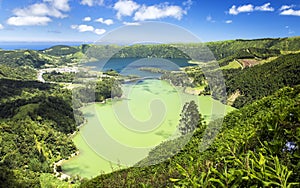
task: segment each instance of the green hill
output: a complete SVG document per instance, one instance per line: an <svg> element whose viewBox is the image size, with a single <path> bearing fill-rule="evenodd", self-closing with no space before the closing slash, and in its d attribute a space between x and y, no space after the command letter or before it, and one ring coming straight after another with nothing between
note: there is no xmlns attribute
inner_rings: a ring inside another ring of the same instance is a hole
<svg viewBox="0 0 300 188"><path fill-rule="evenodd" d="M209 135L213 135L218 125L218 120L214 121L207 125L209 132L204 139L203 136L203 132L196 132L190 141L180 152L180 153L160 164L146 167L134 167L104 175L99 176L88 181L83 182L81 187L169 187L175 186L194 187L220 187L225 186L230 187L273 186L278 187L288 185L293 182L300 182L299 153L300 139L299 128L300 106L300 86L293 88L284 88L272 95L240 109L232 112L225 117L222 128L213 143L207 150L200 152L199 147L201 142ZM153 153L164 153L168 151L167 147L176 147L178 141L174 140L157 147ZM156 157L150 155L148 161Z"/></svg>
<svg viewBox="0 0 300 188"><path fill-rule="evenodd" d="M74 47L63 45L56 45L58 46L53 46L49 48L42 50L41 51L42 53L53 56L62 56L71 55L76 53L80 51L80 48L78 47Z"/></svg>
<svg viewBox="0 0 300 188"><path fill-rule="evenodd" d="M217 49L232 51L220 56L220 59L228 57L241 58L245 52L244 57L251 58L264 58L272 56L280 56L273 61L252 67L241 69L231 69L223 71L226 83L227 91L230 95L239 90L241 94L236 100L233 105L239 108L226 116L223 122L220 132L218 133L219 120L215 120L207 125L206 135L200 130L195 132L192 138L188 143L179 153L160 164L142 167L134 167L99 176L83 182L80 187L172 187L176 186L185 187L249 187L253 186L264 187L294 187L300 180L299 151L300 141L299 127L300 113L300 86L298 73L300 68L299 53L284 55L280 55L284 51L298 51L300 47L296 44L299 38L282 39L237 40L213 43L213 45L220 45ZM146 164L163 156L170 156L170 150L179 146L181 142L179 139L163 143L155 148L150 152L148 157L138 164ZM200 144L217 134L216 138L207 150L200 152ZM247 57L251 53L253 57ZM192 74L198 76L203 74Z"/></svg>
<svg viewBox="0 0 300 188"><path fill-rule="evenodd" d="M209 42L205 44L211 49L211 50L214 54L217 60L236 54L237 51L239 51L251 48L258 49L260 49L264 51L270 50L291 51L296 51L300 50L300 37L293 37L289 38L265 38L261 39L245 40L240 39L234 40L215 42Z"/></svg>
<svg viewBox="0 0 300 188"><path fill-rule="evenodd" d="M49 57L41 54L36 51L32 50L18 50L14 51L0 51L0 64L8 65L9 66L13 67L24 66L28 66L36 68L39 68L45 65L46 64L50 64L54 62L54 59L52 59Z"/></svg>
<svg viewBox="0 0 300 188"><path fill-rule="evenodd" d="M300 69L300 53L295 54L283 55L276 59L271 62L249 68L247 68L242 71L236 70L228 70L224 71L224 75L226 82L227 91L227 95L229 96L238 90L240 92L240 96L234 101L233 106L239 108L247 104L251 103L255 100L260 99L265 96L272 94L279 89L285 86L294 86L300 84L300 79L299 75Z"/></svg>
<svg viewBox="0 0 300 188"><path fill-rule="evenodd" d="M94 45L83 45L79 47L71 47L62 45L52 47L43 51L24 50L10 51L0 51L0 187L70 187L74 186L89 187L243 187L298 187L294 182L300 182L300 82L299 77L300 67L300 37L293 38L242 40L236 40L205 43L222 66L233 60L249 60L265 61L257 66L222 70L225 79L226 89L228 96L238 93L232 105L238 108L226 116L220 128L221 120L217 119L204 126L207 130L197 129L187 144L177 154L173 156L170 149L178 148L183 138L165 142L154 148L144 160L140 161L138 165L147 164L164 156L172 156L165 161L155 165L140 167L133 167L98 176L90 180L77 177L72 177L69 183L58 180L53 174L53 163L69 156L77 150L69 135L75 131L78 124L83 122L83 116L78 109L82 104L72 99L72 90L62 89L59 85L36 82L36 69L50 66L65 65L69 63L75 63L85 55L93 57L114 57L118 58L135 57L189 58L187 54L197 55L202 44L143 45L124 46L104 45L90 48ZM188 76L195 79L196 85L207 84L200 67L188 67ZM202 143L209 143L214 136L216 137L209 147L203 151ZM218 91L210 90L206 87L205 92L218 96ZM209 53L202 60L209 60ZM183 51L175 48L180 46Z"/></svg>
<svg viewBox="0 0 300 188"><path fill-rule="evenodd" d="M21 80L36 80L37 74L37 73L33 68L21 66L19 67L12 67L2 64L0 64L0 78L16 79Z"/></svg>
<svg viewBox="0 0 300 188"><path fill-rule="evenodd" d="M51 177L53 170L52 163L68 157L76 151L74 143L68 138L67 134L73 133L76 129L75 117L79 120L81 116L78 110L73 112L72 103L72 95L71 91L65 90L55 85L46 84L34 81L24 81L18 80L0 79L0 145L0 187L39 187L42 181L41 177Z"/></svg>

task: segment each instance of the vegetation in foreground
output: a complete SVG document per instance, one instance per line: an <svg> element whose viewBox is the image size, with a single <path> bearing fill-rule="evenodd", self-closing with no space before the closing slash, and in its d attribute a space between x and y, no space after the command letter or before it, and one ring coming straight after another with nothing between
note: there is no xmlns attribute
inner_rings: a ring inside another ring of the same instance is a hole
<svg viewBox="0 0 300 188"><path fill-rule="evenodd" d="M78 110L73 113L71 91L63 89L56 85L52 84L46 84L35 81L18 80L5 78L7 79L0 79L0 145L1 143L0 152L0 177L1 187L41 187L42 184L48 184L45 181L56 179L53 173L53 163L68 157L76 151L75 145L67 136L76 130L76 125L75 118L77 118L78 122L82 121L82 116ZM58 178L55 185L63 184Z"/></svg>
<svg viewBox="0 0 300 188"><path fill-rule="evenodd" d="M240 109L232 112L225 117L221 130L218 120L205 124L201 122L201 117L192 120L199 121L199 126L186 146L176 155L157 165L142 167L134 167L109 174L99 176L90 180L83 180L81 187L171 187L175 186L188 187L299 187L300 177L299 149L300 128L299 124L300 110L299 61L300 37L279 39L238 40L206 43L218 61L221 67L226 67L223 72L229 94L240 93L232 104ZM40 51L27 50L9 51L0 51L0 168L0 177L1 187L58 187L79 186L80 181L76 177L71 180L74 184L61 181L54 176L52 163L69 156L77 150L68 136L76 130L77 122L83 122L82 116L76 108L80 108L80 102L75 103L75 113L73 113L71 91L62 88L56 84L40 83L36 81L36 69L64 65L75 65L80 59L97 60L94 58L110 58L113 53L115 58L138 57L151 57L172 58L189 58L186 54L177 50L182 49L189 54L196 56L200 44L173 44L171 48L165 45L153 46L134 45L130 47L123 47L111 45L99 46L94 52L90 45L83 45L79 47L57 46ZM149 154L139 165L146 164L164 155L168 157L170 148L176 148L181 143L180 139L163 143L155 148ZM111 96L111 84L116 85L114 91L118 97L122 94L114 79L107 78L96 84L97 95L95 99L102 101ZM196 87L207 85L207 80L201 71L196 68L187 68L186 73ZM54 75L44 75L51 81L69 82L73 79L73 75ZM199 144L204 143L216 135L218 135L209 148L203 151L199 150ZM177 76L165 74L166 79L183 86L182 79L177 80ZM183 134L188 133L196 127L186 128L182 119L181 125ZM231 67L230 62L236 61L244 63L242 68ZM202 93L212 93L217 92L206 87ZM246 62L255 62L256 66L248 66ZM109 72L107 76L116 76L116 72Z"/></svg>
<svg viewBox="0 0 300 188"><path fill-rule="evenodd" d="M299 185L300 177L300 167L299 160L300 152L299 148L300 140L300 129L299 125L300 109L300 86L293 88L288 87L281 89L273 95L257 101L238 110L232 112L225 117L221 130L214 141L208 149L201 151L200 144L207 140L218 132L218 120L208 123L206 132L201 129L196 130L192 138L180 153L160 164L152 166L140 167L134 167L127 169L100 176L82 183L80 187L171 187L175 186L192 187L249 187L253 186L264 187L290 187ZM178 146L176 140L157 146L150 154L144 161L147 165L147 160L155 160L156 156L150 155L153 154L162 154L168 152L167 146L173 148Z"/></svg>

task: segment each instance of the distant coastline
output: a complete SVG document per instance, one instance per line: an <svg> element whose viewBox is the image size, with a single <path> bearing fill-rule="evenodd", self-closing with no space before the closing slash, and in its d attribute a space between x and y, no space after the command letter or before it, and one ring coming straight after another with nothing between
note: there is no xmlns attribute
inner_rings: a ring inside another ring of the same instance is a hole
<svg viewBox="0 0 300 188"><path fill-rule="evenodd" d="M87 43L81 42L0 42L0 49L5 50L41 50L52 47L52 46L59 45L77 46L79 46Z"/></svg>

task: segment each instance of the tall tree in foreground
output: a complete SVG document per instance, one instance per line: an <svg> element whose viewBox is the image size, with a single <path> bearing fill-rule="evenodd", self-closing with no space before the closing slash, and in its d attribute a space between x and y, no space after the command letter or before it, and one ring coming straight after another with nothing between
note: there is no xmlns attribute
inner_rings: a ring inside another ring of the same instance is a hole
<svg viewBox="0 0 300 188"><path fill-rule="evenodd" d="M203 122L202 124L203 119L200 113L199 112L197 104L193 100L184 104L183 109L180 115L181 117L180 121L179 122L179 130L182 135L186 135L186 134L194 132L195 129L203 127Z"/></svg>

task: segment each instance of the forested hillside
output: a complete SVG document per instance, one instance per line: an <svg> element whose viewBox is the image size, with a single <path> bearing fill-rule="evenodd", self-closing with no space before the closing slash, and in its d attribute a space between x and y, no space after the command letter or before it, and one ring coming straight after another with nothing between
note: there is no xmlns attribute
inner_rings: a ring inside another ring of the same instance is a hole
<svg viewBox="0 0 300 188"><path fill-rule="evenodd" d="M243 58L250 58L265 59L271 57L277 56L283 53L300 50L300 37L294 37L292 38L264 39L248 40L234 40L215 42L183 44L146 44L148 45L137 44L129 46L93 44L85 44L80 46L74 47L63 45L54 46L40 51L28 50L4 51L6 50L0 50L0 64L3 64L11 66L30 66L36 68L71 64L76 63L81 63L85 61L96 61L97 59L110 58L179 58L188 59L195 58L202 61L210 61L216 58L222 67L234 59Z"/></svg>
<svg viewBox="0 0 300 188"><path fill-rule="evenodd" d="M80 51L80 47L74 47L63 45L56 45L58 46L54 46L40 51L43 53L48 55L57 56L62 56L71 55L76 53Z"/></svg>
<svg viewBox="0 0 300 188"><path fill-rule="evenodd" d="M81 187L172 187L176 185L186 187L249 187L253 186L264 187L286 187L294 185L300 181L300 168L299 164L300 154L300 129L299 125L300 109L300 86L293 88L288 87L281 89L273 95L269 96L239 110L234 111L226 116L221 130L212 144L207 150L200 152L200 144L203 140L203 129L196 131L192 138L184 148L178 154L164 162L157 165L142 167L134 167L109 174L99 176L89 181L82 183ZM176 140L155 148L156 152L150 152L160 154L168 152L168 148L164 146L174 147L178 146ZM208 124L209 131L208 135L214 135L219 122L217 120ZM149 160L156 157L150 155Z"/></svg>
<svg viewBox="0 0 300 188"><path fill-rule="evenodd" d="M253 186L264 187L299 187L300 175L299 151L300 141L300 95L299 70L300 66L299 56L299 37L291 39L275 39L241 40L210 43L211 47L216 47L212 51L218 55L219 62L230 62L230 60L247 58L262 60L271 57L277 57L272 60L252 67L223 70L228 95L240 91L233 105L239 108L226 116L221 129L213 143L207 150L201 151L201 142L209 141L209 137L218 133L219 119L209 123L204 137L204 128L197 129L192 138L188 143L179 153L160 164L142 167L133 167L97 177L82 183L80 187L172 187L176 186L185 187L249 187ZM147 158L137 164L139 165L151 163L151 161L170 156L182 142L179 138L162 144L153 149ZM187 74L194 80L194 84L205 84L205 78L200 68L189 68Z"/></svg>
<svg viewBox="0 0 300 188"><path fill-rule="evenodd" d="M225 103L227 99L219 98L219 88L209 88L207 76L211 76L211 82L220 82L213 76L214 70L222 73L225 81L227 98L234 98L231 102L237 109L226 116L220 129L220 118L207 124L203 122L200 116L196 118L199 124L188 144L174 156L170 153L170 149L178 148L183 138L165 142L152 149L148 157L138 163L138 165L147 164L164 156L169 158L165 161L156 165L130 168L99 176L89 180L72 177L70 181L62 182L53 175L53 163L70 156L77 150L70 136L84 120L80 110L81 102L104 101L112 95L118 97L122 96L121 86L116 81L119 74L113 70L105 74L109 78L102 78L95 85L95 90L87 84L84 88L79 81L73 93L80 101L72 100L72 91L54 83L37 82L37 71L44 67L68 66L102 58L150 58L154 57L167 58L184 58L190 60L189 55L196 56L204 44L136 45L128 46L106 45L95 46L91 44L74 47L61 45L38 51L30 50L0 51L0 187L67 187L81 184L81 187L246 187L298 187L300 180L300 80L300 37L274 39L235 40L205 43L217 60L221 67L210 68L210 62L200 62L200 66L192 66L179 73L167 72L160 78L168 80L175 85L202 89L200 94L211 95ZM64 73L50 72L43 75L46 81L72 83L76 73ZM200 145L216 135L216 139L206 150L202 151ZM203 50L202 61L212 60L208 51ZM209 67L209 71L204 75L201 65ZM232 61L239 64L234 68L228 66ZM251 62L242 66L242 62Z"/></svg>
<svg viewBox="0 0 300 188"><path fill-rule="evenodd" d="M211 50L214 54L217 60L236 54L239 51L245 49L253 48L254 49L260 49L263 51L273 50L288 51L296 51L300 50L300 37L293 37L291 38L279 38L275 39L271 38L256 39L252 40L243 40L241 39L225 41L215 42L209 42L205 44L211 49Z"/></svg>
<svg viewBox="0 0 300 188"><path fill-rule="evenodd" d="M18 50L14 51L0 51L0 64L2 64L14 67L23 66L31 66L29 67L39 68L54 61L54 60L50 58L47 56L41 54L36 51L30 50Z"/></svg>
<svg viewBox="0 0 300 188"><path fill-rule="evenodd" d="M255 100L260 99L265 96L272 94L279 89L285 86L294 86L300 84L300 79L299 75L300 69L300 53L295 54L284 55L268 63L267 63L249 68L245 68L243 71L237 70L230 70L224 71L224 74L226 82L227 92L229 96L238 90L241 96L240 96L234 101L233 106L238 108L251 103Z"/></svg>
<svg viewBox="0 0 300 188"><path fill-rule="evenodd" d="M1 64L0 65L0 78L18 79L21 80L35 80L37 76L36 77L37 73L36 70L32 69L34 68L20 66L18 67L12 67L7 65Z"/></svg>
<svg viewBox="0 0 300 188"><path fill-rule="evenodd" d="M149 57L170 58L184 58L189 59L192 57L198 57L200 52L201 56L211 51L214 56L217 60L226 59L221 61L223 62L223 65L225 60L229 61L230 59L239 58L265 58L279 55L281 52L290 51L296 51L300 50L300 37L296 37L292 38L265 39L247 40L235 40L215 42L186 44L172 44L168 45L162 44L163 45L157 44L153 45L153 44L144 45L138 44L130 46L102 45L82 45L82 52L86 54L91 57L102 58L145 58ZM199 57L200 59L204 57ZM212 60L211 58L208 60Z"/></svg>
<svg viewBox="0 0 300 188"><path fill-rule="evenodd" d="M80 120L81 116L79 111L73 113L71 91L62 89L58 86L31 81L4 79L0 79L0 141L1 145L0 152L0 181L1 187L40 187L45 178L51 178L53 170L53 163L63 158L67 158L76 151L75 144L68 138L67 134L72 133L76 130L75 116Z"/></svg>

